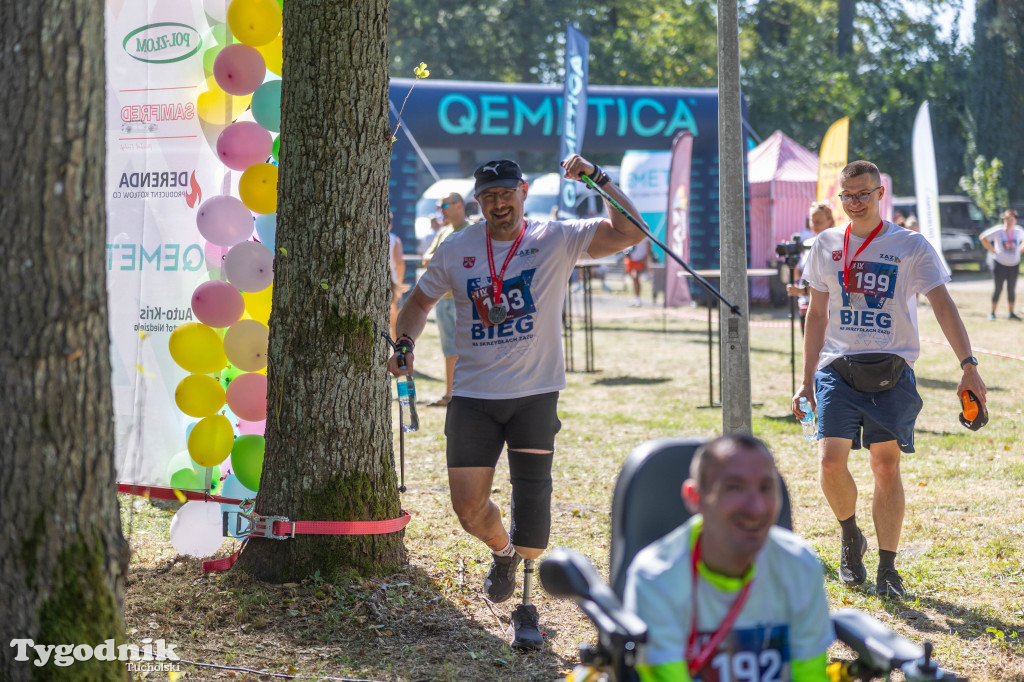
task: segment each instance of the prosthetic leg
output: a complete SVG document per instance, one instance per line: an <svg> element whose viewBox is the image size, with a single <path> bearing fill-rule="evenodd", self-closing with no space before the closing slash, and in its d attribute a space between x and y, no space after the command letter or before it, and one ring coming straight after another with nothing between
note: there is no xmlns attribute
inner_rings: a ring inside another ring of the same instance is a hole
<svg viewBox="0 0 1024 682"><path fill-rule="evenodd" d="M513 648L526 651L543 649L544 644L543 636L539 628L539 617L536 607L531 603L532 585L534 574L534 560L527 559L523 561L524 567L523 602L515 608L511 616L511 621L514 629Z"/></svg>

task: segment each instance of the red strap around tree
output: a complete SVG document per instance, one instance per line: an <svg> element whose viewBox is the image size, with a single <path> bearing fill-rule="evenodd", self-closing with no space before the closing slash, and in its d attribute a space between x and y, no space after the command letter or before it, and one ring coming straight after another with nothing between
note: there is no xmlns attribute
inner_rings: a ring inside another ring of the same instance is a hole
<svg viewBox="0 0 1024 682"><path fill-rule="evenodd" d="M322 535L371 535L392 533L404 529L411 519L410 514L403 510L398 518L376 521L292 521L278 517L261 517L270 522L262 526L268 534L251 534L255 537L268 537L276 539L292 538L299 534ZM191 501L204 501L237 505L243 501L202 492L176 490L168 488L118 484L118 492L159 499L176 500L182 496ZM246 538L237 552L228 557L203 562L203 573L230 570L248 539ZM252 513L253 520L262 518ZM255 520L251 528L258 527Z"/></svg>

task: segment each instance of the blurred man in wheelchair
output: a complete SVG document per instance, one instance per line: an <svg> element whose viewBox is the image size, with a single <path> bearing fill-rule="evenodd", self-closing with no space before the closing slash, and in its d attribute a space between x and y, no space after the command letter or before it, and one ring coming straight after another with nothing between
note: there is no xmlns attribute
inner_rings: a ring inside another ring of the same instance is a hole
<svg viewBox="0 0 1024 682"><path fill-rule="evenodd" d="M822 565L813 550L799 537L775 524L782 502L780 478L771 452L761 440L745 435L730 435L713 440L696 452L681 493L687 506L695 515L675 530L639 552L629 566L624 595L625 607L647 623L648 635L636 667L642 681L791 680L795 682L826 681L827 649L835 637L824 590Z"/></svg>

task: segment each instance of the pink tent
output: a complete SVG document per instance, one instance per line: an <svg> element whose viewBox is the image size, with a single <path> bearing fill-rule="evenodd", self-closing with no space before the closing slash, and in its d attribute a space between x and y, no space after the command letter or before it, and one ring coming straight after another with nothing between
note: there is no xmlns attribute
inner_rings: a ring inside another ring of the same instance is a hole
<svg viewBox="0 0 1024 682"><path fill-rule="evenodd" d="M819 157L779 131L775 131L769 138L748 152L748 178L750 201L750 264L751 268L774 267L777 263L775 244L789 241L806 226L809 205L816 199ZM882 173L882 183L885 188L885 193L880 209L883 217L892 220L891 177ZM769 301L769 284L764 278L754 279L751 299L757 301ZM838 225L846 216L836 216Z"/></svg>

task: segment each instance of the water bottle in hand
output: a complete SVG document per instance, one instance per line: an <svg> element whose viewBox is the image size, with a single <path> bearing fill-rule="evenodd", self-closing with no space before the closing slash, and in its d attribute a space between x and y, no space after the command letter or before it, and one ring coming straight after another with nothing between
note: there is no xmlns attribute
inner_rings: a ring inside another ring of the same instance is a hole
<svg viewBox="0 0 1024 682"><path fill-rule="evenodd" d="M801 421L804 438L808 441L812 442L817 440L817 422L815 413L811 407L806 397L801 397L799 403L799 409L804 412L804 416Z"/></svg>
<svg viewBox="0 0 1024 682"><path fill-rule="evenodd" d="M405 375L398 378L397 382L398 386L397 390L400 406L407 409L409 416L408 421L402 424L403 431L408 432L418 431L418 415L416 407L416 396L414 380L411 375ZM399 365L400 369L406 369L404 354L399 357Z"/></svg>

